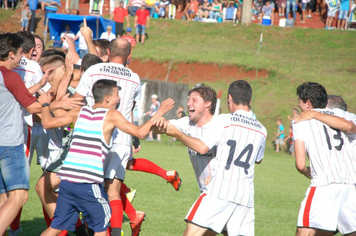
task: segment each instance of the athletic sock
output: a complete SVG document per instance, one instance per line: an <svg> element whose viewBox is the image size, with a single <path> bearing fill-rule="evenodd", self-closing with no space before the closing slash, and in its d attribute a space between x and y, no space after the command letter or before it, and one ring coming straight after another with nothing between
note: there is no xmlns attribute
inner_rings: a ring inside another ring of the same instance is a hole
<svg viewBox="0 0 356 236"><path fill-rule="evenodd" d="M68 235L68 231L67 230L63 230L58 236L67 236Z"/></svg>
<svg viewBox="0 0 356 236"><path fill-rule="evenodd" d="M138 158L133 160L133 164L132 169L135 171L140 171L149 173L157 175L161 177L166 180L167 180L167 176L166 172L168 172L154 163L146 159L140 158Z"/></svg>
<svg viewBox="0 0 356 236"><path fill-rule="evenodd" d="M22 211L22 207L21 207L17 215L13 221L10 225L11 230L14 231L18 230L20 227L20 220Z"/></svg>
<svg viewBox="0 0 356 236"><path fill-rule="evenodd" d="M47 227L49 227L52 221L50 217L48 215L43 205L42 204L42 208L43 214Z"/></svg>
<svg viewBox="0 0 356 236"><path fill-rule="evenodd" d="M131 189L127 187L123 182L121 185L120 192L121 194L121 191L125 193L126 194L131 191Z"/></svg>
<svg viewBox="0 0 356 236"><path fill-rule="evenodd" d="M120 200L114 200L109 202L112 211L111 218L110 223L111 221L111 235L114 236L120 236L121 234L122 220L123 222L123 208L122 201ZM117 232L118 230L120 233L120 234L113 234Z"/></svg>
<svg viewBox="0 0 356 236"><path fill-rule="evenodd" d="M123 183L121 184L120 195L121 199L123 208L123 210L127 215L130 221L131 222L135 220L136 216L136 211L133 206L128 199L127 200L126 194L124 189L128 189L126 185Z"/></svg>

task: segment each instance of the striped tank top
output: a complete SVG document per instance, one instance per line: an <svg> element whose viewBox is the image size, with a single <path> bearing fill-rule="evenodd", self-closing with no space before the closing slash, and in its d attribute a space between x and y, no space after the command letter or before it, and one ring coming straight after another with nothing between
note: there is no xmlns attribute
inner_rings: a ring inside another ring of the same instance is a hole
<svg viewBox="0 0 356 236"><path fill-rule="evenodd" d="M103 134L103 124L106 114L109 109L103 108L93 108L85 105L81 110L74 128L72 142L69 151L61 169L59 172L59 176L62 180L66 180L70 182L81 183L102 183L104 180L104 176L103 165L108 152L111 147L112 142L108 145L105 141Z"/></svg>

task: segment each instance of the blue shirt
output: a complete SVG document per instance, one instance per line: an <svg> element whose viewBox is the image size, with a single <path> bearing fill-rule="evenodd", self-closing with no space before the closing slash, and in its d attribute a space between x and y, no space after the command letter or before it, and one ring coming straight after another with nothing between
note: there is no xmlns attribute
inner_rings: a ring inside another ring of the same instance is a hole
<svg viewBox="0 0 356 236"><path fill-rule="evenodd" d="M47 5L45 8L45 10L57 11L59 6L61 6L60 0L54 0L50 2L55 2L59 4L57 5Z"/></svg>
<svg viewBox="0 0 356 236"><path fill-rule="evenodd" d="M31 10L37 10L38 0L28 0L29 8Z"/></svg>
<svg viewBox="0 0 356 236"><path fill-rule="evenodd" d="M341 10L345 10L349 11L350 9L350 0L340 0L341 8Z"/></svg>

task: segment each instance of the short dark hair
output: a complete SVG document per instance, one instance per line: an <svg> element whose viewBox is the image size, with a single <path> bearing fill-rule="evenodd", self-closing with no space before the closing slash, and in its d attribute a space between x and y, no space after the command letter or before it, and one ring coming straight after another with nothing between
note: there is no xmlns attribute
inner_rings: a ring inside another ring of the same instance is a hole
<svg viewBox="0 0 356 236"><path fill-rule="evenodd" d="M192 89L188 91L188 95L189 97L191 93L196 92L202 97L205 102L211 102L211 106L209 112L211 113L209 114L214 114L216 106L217 100L217 95L215 90L208 86L204 84L196 84Z"/></svg>
<svg viewBox="0 0 356 236"><path fill-rule="evenodd" d="M228 94L231 95L232 99L234 104L239 105L249 106L252 96L252 88L248 82L244 80L237 80L230 84L228 91Z"/></svg>
<svg viewBox="0 0 356 236"><path fill-rule="evenodd" d="M112 90L114 87L118 87L117 84L117 82L112 80L101 79L101 80L96 81L93 86L92 91L94 97L95 103L100 102L102 102L105 96L110 95L112 94Z"/></svg>
<svg viewBox="0 0 356 236"><path fill-rule="evenodd" d="M96 39L98 40L93 40L94 45L98 47L99 47L100 50L99 51L100 57L106 55L108 55L108 51L107 51L109 48L110 41L106 39Z"/></svg>
<svg viewBox="0 0 356 236"><path fill-rule="evenodd" d="M328 95L328 100L327 107L331 109L336 108L343 109L341 110L347 111L348 109L347 103L344 100L341 96L333 95Z"/></svg>
<svg viewBox="0 0 356 236"><path fill-rule="evenodd" d="M325 108L327 104L328 100L328 96L325 88L321 84L313 82L306 82L298 86L296 93L297 93L299 99L303 101L304 103L308 100L310 101L314 109L315 108Z"/></svg>
<svg viewBox="0 0 356 236"><path fill-rule="evenodd" d="M45 49L45 45L43 40L39 35L35 34L33 35L35 39L36 39L36 38L41 40L43 47L43 52Z"/></svg>
<svg viewBox="0 0 356 236"><path fill-rule="evenodd" d="M42 53L41 58L42 59L49 56L57 55L61 56L65 61L66 54L63 51L55 49L50 49L46 50Z"/></svg>
<svg viewBox="0 0 356 236"><path fill-rule="evenodd" d="M21 47L23 43L23 39L16 34L12 33L6 33L0 35L0 61L5 61L8 59L9 53L9 52L13 52L15 55L20 47L21 49Z"/></svg>
<svg viewBox="0 0 356 236"><path fill-rule="evenodd" d="M35 48L36 44L35 43L35 39L33 35L28 31L20 31L16 33L16 34L23 39L22 50L23 48L23 53L29 53L31 49Z"/></svg>
<svg viewBox="0 0 356 236"><path fill-rule="evenodd" d="M126 61L131 52L131 45L128 41L124 39L117 38L113 40L112 40L109 45L110 57L121 57Z"/></svg>
<svg viewBox="0 0 356 236"><path fill-rule="evenodd" d="M93 54L87 54L82 58L81 69L81 70L85 71L90 67L93 65L100 63L102 63L103 62L100 57L97 56Z"/></svg>
<svg viewBox="0 0 356 236"><path fill-rule="evenodd" d="M59 61L60 62L64 65L65 63L65 61L61 56L57 55L51 55L53 56L48 56L43 58L40 63L40 64L42 67L48 64L51 64Z"/></svg>

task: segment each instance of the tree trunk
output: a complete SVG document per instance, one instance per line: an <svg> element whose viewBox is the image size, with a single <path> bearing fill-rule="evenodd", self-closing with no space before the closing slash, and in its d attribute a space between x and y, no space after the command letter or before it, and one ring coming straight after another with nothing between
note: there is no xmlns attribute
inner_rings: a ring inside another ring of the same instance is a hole
<svg viewBox="0 0 356 236"><path fill-rule="evenodd" d="M242 18L241 23L244 25L249 25L251 24L252 8L252 0L245 0L243 1Z"/></svg>

